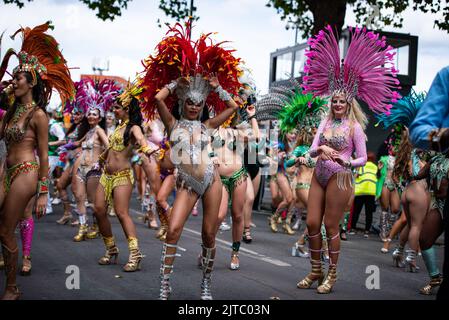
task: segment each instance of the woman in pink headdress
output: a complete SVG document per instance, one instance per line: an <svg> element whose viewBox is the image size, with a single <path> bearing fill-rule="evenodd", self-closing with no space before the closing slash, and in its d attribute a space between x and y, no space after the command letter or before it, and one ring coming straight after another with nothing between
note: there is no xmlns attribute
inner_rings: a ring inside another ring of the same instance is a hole
<svg viewBox="0 0 449 320"><path fill-rule="evenodd" d="M351 31L351 42L344 61L341 65L338 41L331 27L329 26L315 37L308 40L312 48L305 54L309 57L304 70L309 73L304 79L304 89L308 92L313 92L315 96L330 96L329 113L321 122L309 151L310 157L318 157L310 188L307 221L312 268L312 272L297 284L297 288L310 288L314 282L318 281L317 293L330 293L337 279L336 269L340 250L339 223L353 192L353 178L352 169L362 166L367 162L365 128L368 121L354 97L364 100L375 113L389 112L388 102L396 99L398 95L390 89L398 82L393 78L395 71L391 64L393 56L390 52L391 47L386 47L385 38L379 39L378 35L357 28ZM326 229L329 251L329 270L325 279L320 259L322 244L320 229L323 221Z"/></svg>

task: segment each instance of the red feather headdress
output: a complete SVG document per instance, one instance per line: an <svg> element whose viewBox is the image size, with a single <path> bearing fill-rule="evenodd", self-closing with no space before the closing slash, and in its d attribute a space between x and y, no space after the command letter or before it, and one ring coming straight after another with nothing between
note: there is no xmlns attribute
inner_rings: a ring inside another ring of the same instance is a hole
<svg viewBox="0 0 449 320"><path fill-rule="evenodd" d="M199 76L206 76L212 73L216 73L221 86L225 90L231 94L237 94L241 85L238 79L241 73L238 67L240 62L239 58L233 57L234 50L226 49L222 46L224 42L214 44L211 38L211 33L201 35L197 41L193 42L189 36L191 28L189 22L184 29L178 22L175 26L170 28L166 36L156 47L156 54L148 57L143 63L145 68L143 75L142 86L144 90L141 96L142 100L142 111L148 118L152 118L156 112L156 108L154 98L157 92L172 81L181 77L185 77L191 80L191 83L198 82ZM216 92L207 92L205 104L214 107L215 115L226 109L225 103L221 100ZM171 109L175 102L175 98L171 96L167 100L167 104ZM181 100L185 97L177 97Z"/></svg>

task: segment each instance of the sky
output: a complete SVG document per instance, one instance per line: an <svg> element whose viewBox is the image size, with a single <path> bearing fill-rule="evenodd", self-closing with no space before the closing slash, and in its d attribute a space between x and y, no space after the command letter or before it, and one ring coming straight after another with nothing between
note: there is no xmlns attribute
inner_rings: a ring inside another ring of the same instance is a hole
<svg viewBox="0 0 449 320"><path fill-rule="evenodd" d="M2 45L2 55L10 46L19 50L21 41L19 36L13 42L8 36L12 34L21 26L35 26L51 19L56 29L50 32L57 40L70 67L74 81L79 80L80 74L92 73L92 66L105 66L109 60L109 70L105 74L121 76L125 78L134 78L136 73L142 71L141 60L154 53L154 48L167 31L166 27L159 28L157 23L158 17L163 21L174 23L158 8L159 0L132 0L121 16L112 21L103 21L96 17L95 13L77 0L35 0L20 9L13 5L0 4L0 30L6 30ZM214 36L217 41L229 40L227 47L236 49L236 55L244 60L247 67L251 70L259 93L266 93L268 89L270 54L278 49L294 45L295 37L295 30L286 30L285 23L280 18L275 9L266 7L267 0L195 0L200 20L196 22L193 31L194 40L203 32L218 32ZM388 27L383 30L413 34L419 37L417 78L416 91L428 90L433 79L438 71L449 64L449 33L433 28L434 15L414 12L410 9L403 14L404 20L403 28L399 29ZM348 7L345 26L355 25L355 16ZM17 63L12 60L10 64L11 70ZM304 42L305 38L298 41Z"/></svg>

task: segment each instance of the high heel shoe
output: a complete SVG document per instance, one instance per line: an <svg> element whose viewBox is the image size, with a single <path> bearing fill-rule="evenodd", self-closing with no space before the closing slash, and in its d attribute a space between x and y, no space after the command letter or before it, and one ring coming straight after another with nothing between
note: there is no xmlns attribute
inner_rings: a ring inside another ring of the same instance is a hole
<svg viewBox="0 0 449 320"><path fill-rule="evenodd" d="M337 278L336 265L329 265L329 270L326 278L322 284L318 286L317 291L318 293L323 294L327 294L331 292L336 282Z"/></svg>
<svg viewBox="0 0 449 320"><path fill-rule="evenodd" d="M403 251L404 249L400 247L397 247L393 252L392 256L394 265L399 268L403 268L405 265L403 255Z"/></svg>
<svg viewBox="0 0 449 320"><path fill-rule="evenodd" d="M408 250L407 253L405 260L406 271L408 271L414 273L418 272L419 268L416 264L416 251L412 250Z"/></svg>
<svg viewBox="0 0 449 320"><path fill-rule="evenodd" d="M87 224L83 224L79 226L78 234L74 236L73 241L77 242L81 242L81 241L85 240L88 232L88 226Z"/></svg>
<svg viewBox="0 0 449 320"><path fill-rule="evenodd" d="M244 241L246 243L251 243L253 239L252 240L251 234L250 227L245 227L244 229L243 238L242 236L242 241Z"/></svg>
<svg viewBox="0 0 449 320"><path fill-rule="evenodd" d="M150 211L148 214L148 228L153 229L158 229L158 226L154 212Z"/></svg>
<svg viewBox="0 0 449 320"><path fill-rule="evenodd" d="M295 242L294 247L293 245L291 253L293 257L298 257L307 258L309 257L309 253L305 250L305 246L300 244L297 242Z"/></svg>
<svg viewBox="0 0 449 320"><path fill-rule="evenodd" d="M231 270L238 270L239 268L239 259L238 252L233 252L231 256L231 260L230 267Z"/></svg>
<svg viewBox="0 0 449 320"><path fill-rule="evenodd" d="M73 216L69 213L70 214L64 214L61 218L56 221L57 224L61 225L65 225L69 222L71 221L72 217Z"/></svg>
<svg viewBox="0 0 449 320"><path fill-rule="evenodd" d="M294 235L295 233L296 232L292 230L290 225L289 223L285 221L282 226L282 227L284 231L284 233L288 234L289 235Z"/></svg>
<svg viewBox="0 0 449 320"><path fill-rule="evenodd" d="M279 215L277 212L270 217L270 228L272 232L277 233L278 231L277 225L278 221Z"/></svg>
<svg viewBox="0 0 449 320"><path fill-rule="evenodd" d="M315 260L311 259L312 271L303 279L297 283L297 288L304 289L309 289L315 281L318 281L318 286L322 283L324 278L324 274L322 268L322 264L320 260Z"/></svg>
<svg viewBox="0 0 449 320"><path fill-rule="evenodd" d="M130 253L129 259L128 261L123 268L124 271L127 272L134 272L140 270L140 264L143 257L143 256L140 251L141 250L135 250L131 252Z"/></svg>
<svg viewBox="0 0 449 320"><path fill-rule="evenodd" d="M435 288L438 288L441 284L443 280L443 278L441 274L431 278L430 282L425 286L419 290L420 293L424 295L432 295Z"/></svg>
<svg viewBox="0 0 449 320"><path fill-rule="evenodd" d="M86 234L86 238L89 239L96 239L99 235L99 228L97 224L95 223L94 223L91 228L90 231Z"/></svg>
<svg viewBox="0 0 449 320"><path fill-rule="evenodd" d="M31 261L31 257L29 256L23 256L22 262L22 266L21 273L19 273L23 276L27 276L31 275L31 267L32 269Z"/></svg>
<svg viewBox="0 0 449 320"><path fill-rule="evenodd" d="M123 271L128 272L134 272L140 270L140 264L143 257L138 245L138 239L134 237L129 237L128 240L128 246L130 253L128 261L123 268Z"/></svg>
<svg viewBox="0 0 449 320"><path fill-rule="evenodd" d="M104 265L117 264L119 250L115 245L112 247L107 249L105 255L99 259L98 263L101 265Z"/></svg>

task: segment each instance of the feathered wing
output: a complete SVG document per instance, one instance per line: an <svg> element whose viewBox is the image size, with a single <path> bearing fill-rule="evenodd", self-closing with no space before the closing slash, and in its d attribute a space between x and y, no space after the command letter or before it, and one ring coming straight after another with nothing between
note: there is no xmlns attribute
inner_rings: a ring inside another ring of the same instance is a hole
<svg viewBox="0 0 449 320"><path fill-rule="evenodd" d="M387 46L385 37L379 38L379 34L359 28L350 28L351 36L351 41L344 62L344 79L345 83L351 84L357 80L357 91L356 95L362 100L366 102L371 110L376 113L388 113L392 102L395 103L400 96L394 89L398 87L400 81L395 78L398 71L394 68L393 60L395 54L391 46Z"/></svg>
<svg viewBox="0 0 449 320"><path fill-rule="evenodd" d="M407 127L412 123L418 113L419 109L425 98L425 93L416 93L413 89L409 95L405 96L396 103L392 107L389 114L381 114L377 116L378 121L377 125L381 123L385 129L390 128L398 124L403 125Z"/></svg>
<svg viewBox="0 0 449 320"><path fill-rule="evenodd" d="M116 101L117 98L123 88L116 81L109 79L104 79L96 85L96 93L97 91L96 100L96 104L100 106L105 113L110 110Z"/></svg>
<svg viewBox="0 0 449 320"><path fill-rule="evenodd" d="M225 90L232 94L236 95L241 85L239 78L243 71L239 67L241 60L233 55L235 51L223 47L224 42L214 44L209 34L203 34L196 42L195 46L199 59L197 72L206 75L216 73L220 84L223 88ZM227 108L226 104L220 99L217 93L211 92L208 97L206 103L214 107L215 113L218 114Z"/></svg>
<svg viewBox="0 0 449 320"><path fill-rule="evenodd" d="M340 71L340 55L338 41L334 32L330 26L326 26L325 31L321 30L315 37L311 37L308 41L310 47L305 54L308 58L304 67L304 71L307 75L303 77L303 87L306 93L312 92L316 96L329 96L333 89L331 84L337 81Z"/></svg>
<svg viewBox="0 0 449 320"><path fill-rule="evenodd" d="M142 110L146 117L150 119L154 116L156 109L154 98L158 91L173 80L183 76L185 77L193 75L196 67L197 57L194 47L189 35L190 25L184 29L178 22L175 26L170 28L165 37L156 47L156 51L155 55L151 55L143 61L144 70L142 74L142 78L141 85L144 90L141 95L142 100ZM171 109L175 101L171 95L167 100L167 106Z"/></svg>
<svg viewBox="0 0 449 320"><path fill-rule="evenodd" d="M233 50L229 50L222 47L222 43L214 44L209 34L203 35L195 42L192 42L189 35L191 27L189 23L185 29L178 23L167 32L167 36L156 46L156 54L149 57L143 62L144 68L142 86L145 89L141 96L143 100L142 109L146 116L150 118L156 113L156 107L154 101L154 97L164 86L180 77L193 77L198 74L206 76L212 73L217 73L220 84L223 88L230 93L237 94L240 86L238 79L240 72L238 66L240 59L233 57ZM211 93L205 103L214 107L216 115L226 108L224 102L219 99L217 93ZM172 109L175 99L172 95L166 101L168 107Z"/></svg>
<svg viewBox="0 0 449 320"><path fill-rule="evenodd" d="M356 97L367 103L369 108L375 113L388 113L392 103L396 103L400 95L394 90L398 88L399 82L396 78L398 72L393 65L394 54L392 46L387 46L385 37L379 38L379 34L359 28L350 28L351 40L342 66L340 60L338 40L332 28L329 26L307 41L311 48L305 53L308 58L304 69L307 75L303 77L304 82L303 87L306 93L310 92L317 96L326 96L338 92L345 92L349 101Z"/></svg>
<svg viewBox="0 0 449 320"><path fill-rule="evenodd" d="M23 41L21 51L25 52L29 55L34 56L38 59L39 63L46 67L46 73L42 77L47 88L49 102L50 100L52 88L57 89L63 105L68 100L72 99L75 91L74 87L66 61L59 48L59 46L55 38L47 34L48 29L54 29L50 22L48 22L32 29L27 27L19 29L14 35L14 36L21 31L23 37Z"/></svg>
<svg viewBox="0 0 449 320"><path fill-rule="evenodd" d="M326 109L326 101L319 97L314 97L311 93L305 94L297 80L291 80L292 87L280 86L274 87L270 89L270 93L264 96L257 102L256 109L256 116L258 120L280 120L280 128L282 132L288 132L296 128L302 129L313 126L317 127L322 116Z"/></svg>

